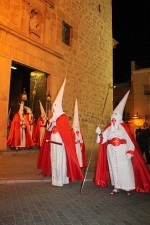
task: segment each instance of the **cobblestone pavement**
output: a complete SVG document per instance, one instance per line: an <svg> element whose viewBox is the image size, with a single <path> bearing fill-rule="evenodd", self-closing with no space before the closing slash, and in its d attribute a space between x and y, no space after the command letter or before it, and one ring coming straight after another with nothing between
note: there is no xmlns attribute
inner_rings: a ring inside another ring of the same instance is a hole
<svg viewBox="0 0 150 225"><path fill-rule="evenodd" d="M50 186L50 182L21 183L7 184L0 184L0 225L50 225L116 225L150 225L150 194L136 193L135 192L130 196L126 196L123 191L114 196L110 195L110 188L100 188L90 181L85 182L83 191L80 193L81 183L71 183L62 187L54 187Z"/></svg>
<svg viewBox="0 0 150 225"><path fill-rule="evenodd" d="M43 177L40 171L37 170L37 162L39 151L38 149L21 151L17 153L13 150L0 153L0 225L99 225L150 225L150 193L139 193L133 192L131 196L126 196L123 190L114 196L110 195L112 187L104 188L100 188L93 183L92 179L94 174L95 157L94 155L87 174L87 178L84 184L82 193L80 192L81 188L81 183L77 182L71 183L62 187L55 187L51 186L51 181L50 177Z"/></svg>

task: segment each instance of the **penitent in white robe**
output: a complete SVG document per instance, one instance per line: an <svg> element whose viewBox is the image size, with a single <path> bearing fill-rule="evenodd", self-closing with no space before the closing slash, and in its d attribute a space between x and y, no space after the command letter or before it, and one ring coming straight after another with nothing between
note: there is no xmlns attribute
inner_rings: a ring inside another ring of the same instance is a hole
<svg viewBox="0 0 150 225"><path fill-rule="evenodd" d="M69 183L69 178L67 176L67 172L66 157L66 153L64 145L60 145L51 143L51 159L52 177L52 185L57 186L62 186ZM58 132L51 134L51 141L57 142L59 143L63 143L63 142Z"/></svg>
<svg viewBox="0 0 150 225"><path fill-rule="evenodd" d="M82 137L80 133L76 134L78 133L75 133L75 142L76 152L78 160L80 167L83 167L82 153L82 149L80 145L80 143L83 143Z"/></svg>
<svg viewBox="0 0 150 225"><path fill-rule="evenodd" d="M20 145L16 147L25 148L26 146L26 140L25 131L26 127L24 117L23 115L22 118L20 121Z"/></svg>
<svg viewBox="0 0 150 225"><path fill-rule="evenodd" d="M83 167L82 157L81 146L80 148L80 143L76 143L75 146L76 148L76 152L78 160L80 167Z"/></svg>
<svg viewBox="0 0 150 225"><path fill-rule="evenodd" d="M103 139L102 143L104 143L108 140L110 140L116 137L120 139L124 139L126 140L126 144L121 144L118 146L113 146L112 144L108 144L107 147L107 156L109 169L111 181L111 183L115 188L120 189L127 190L131 190L135 189L135 184L134 173L131 159L128 159L126 154L128 150L130 150L134 151L134 146L132 142L124 128L120 123L119 125L119 129L116 131L112 132L111 127L111 126L106 129L103 133Z"/></svg>

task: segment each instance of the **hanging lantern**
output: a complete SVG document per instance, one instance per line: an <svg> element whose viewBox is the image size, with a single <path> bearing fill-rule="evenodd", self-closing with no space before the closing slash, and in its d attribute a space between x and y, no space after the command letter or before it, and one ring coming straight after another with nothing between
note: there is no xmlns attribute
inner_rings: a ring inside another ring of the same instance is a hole
<svg viewBox="0 0 150 225"><path fill-rule="evenodd" d="M21 96L21 100L23 101L27 101L27 94L25 88L23 88L23 92Z"/></svg>

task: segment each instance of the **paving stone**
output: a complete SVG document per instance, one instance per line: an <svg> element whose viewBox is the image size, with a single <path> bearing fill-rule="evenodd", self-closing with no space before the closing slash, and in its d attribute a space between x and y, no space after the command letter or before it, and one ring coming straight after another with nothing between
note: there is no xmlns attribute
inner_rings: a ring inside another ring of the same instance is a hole
<svg viewBox="0 0 150 225"><path fill-rule="evenodd" d="M45 180L36 168L37 162L38 152L34 151L33 153L19 153L19 156L11 156L11 154L5 154L0 158L4 160L0 167L0 172L3 168L7 168L5 171L4 169L0 178L0 225L10 224L19 225L150 225L150 215L149 211L150 207L150 193L139 193L133 192L131 196L126 196L124 192L122 191L118 194L114 196L109 195L112 187L104 188L100 188L93 183L92 178L87 181L85 181L82 193L80 191L81 187L81 183L79 182L70 183L61 187L50 187L50 177ZM30 157L30 162L27 166L31 168L26 168L26 161ZM20 159L20 163L16 161Z"/></svg>

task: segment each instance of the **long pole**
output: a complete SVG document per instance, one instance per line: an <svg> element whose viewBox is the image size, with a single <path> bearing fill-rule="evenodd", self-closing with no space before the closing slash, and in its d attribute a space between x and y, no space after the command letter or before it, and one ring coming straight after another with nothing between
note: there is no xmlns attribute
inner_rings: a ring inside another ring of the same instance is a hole
<svg viewBox="0 0 150 225"><path fill-rule="evenodd" d="M107 100L109 94L109 90L111 87L109 83L108 88L108 90L106 96L103 107L101 117L99 123L100 126L103 118L103 116L104 112Z"/></svg>
<svg viewBox="0 0 150 225"><path fill-rule="evenodd" d="M36 93L36 89L37 81L35 78L34 83L34 85L32 94L33 96L32 103L32 107L31 110L32 108L32 112L33 114L34 105L34 101Z"/></svg>
<svg viewBox="0 0 150 225"><path fill-rule="evenodd" d="M82 193L84 185L86 178L90 163L94 150L96 143L97 142L95 142L92 148L89 160L85 174L84 179L81 186L80 193ZM109 84L108 86L108 89L104 103L103 110L102 108L102 113L100 118L99 125L101 124L103 117L104 111L106 104L109 93L109 89L114 87L109 86L111 85Z"/></svg>

